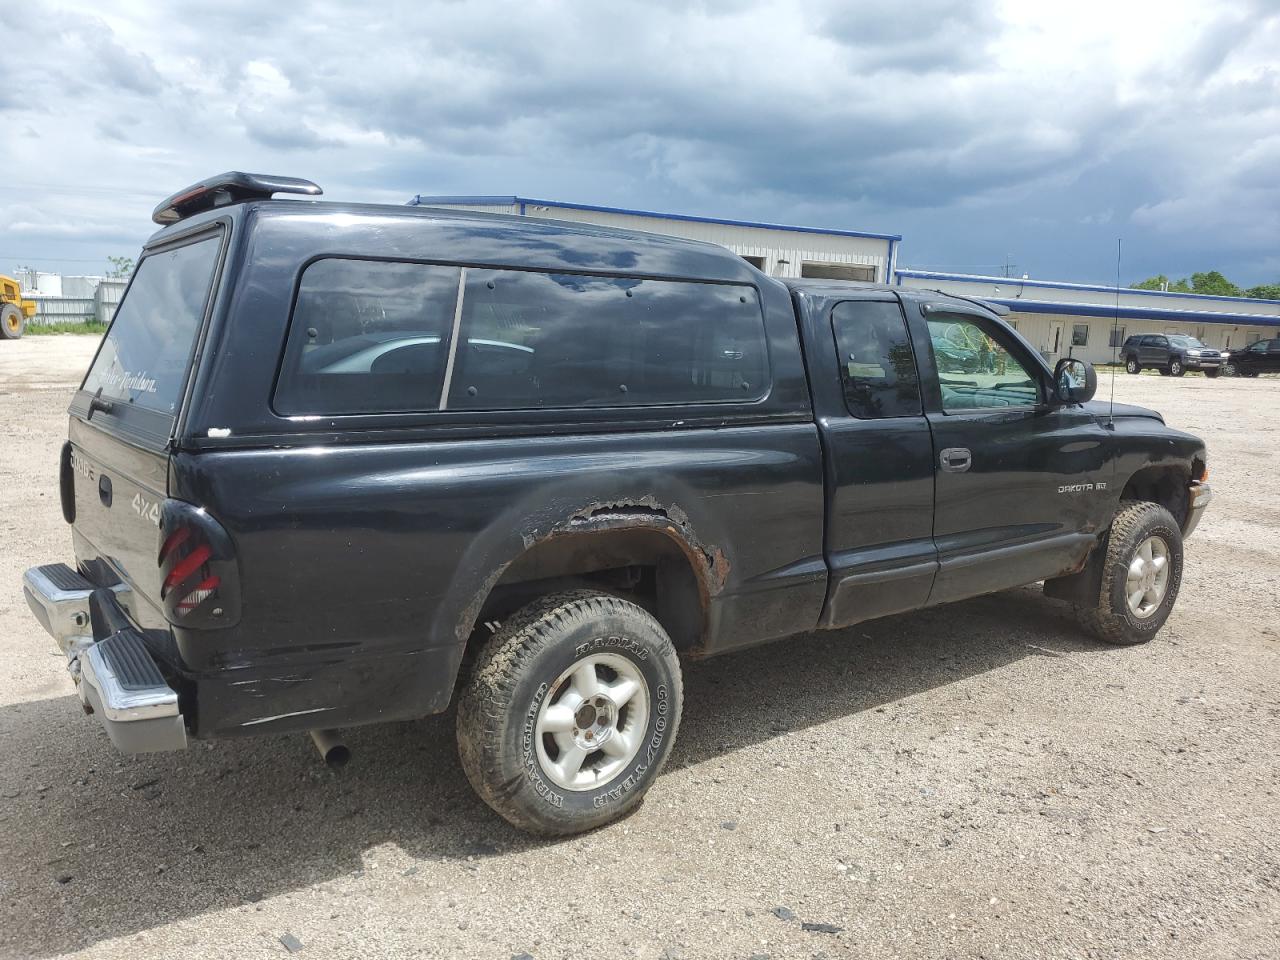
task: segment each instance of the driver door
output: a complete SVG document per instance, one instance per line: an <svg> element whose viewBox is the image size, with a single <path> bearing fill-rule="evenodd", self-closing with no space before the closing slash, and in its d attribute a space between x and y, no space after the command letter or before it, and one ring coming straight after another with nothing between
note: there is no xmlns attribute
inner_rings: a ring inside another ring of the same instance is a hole
<svg viewBox="0 0 1280 960"><path fill-rule="evenodd" d="M1169 346L1167 338L1163 335L1150 335L1144 338L1144 345L1142 353L1142 365L1147 366L1163 366L1169 362Z"/></svg>
<svg viewBox="0 0 1280 960"><path fill-rule="evenodd" d="M1233 351L1232 361L1238 374L1256 374L1268 371L1268 349L1272 341L1260 340L1250 345L1242 351ZM1274 342L1280 345L1280 340Z"/></svg>
<svg viewBox="0 0 1280 960"><path fill-rule="evenodd" d="M1280 339L1274 339L1267 342L1267 347L1264 356L1264 361L1262 367L1262 371L1274 373L1280 372Z"/></svg>
<svg viewBox="0 0 1280 960"><path fill-rule="evenodd" d="M935 491L934 535L940 566L928 603L947 602L1028 583L1066 572L1084 559L1105 524L1117 491L1110 490L1109 435L1082 406L1049 403L1049 373L1026 343L1001 322L981 311L970 313L949 305L928 305L913 327L913 339L927 341L917 348L917 357L929 357L933 370L921 374L926 383L925 400L934 449Z"/></svg>

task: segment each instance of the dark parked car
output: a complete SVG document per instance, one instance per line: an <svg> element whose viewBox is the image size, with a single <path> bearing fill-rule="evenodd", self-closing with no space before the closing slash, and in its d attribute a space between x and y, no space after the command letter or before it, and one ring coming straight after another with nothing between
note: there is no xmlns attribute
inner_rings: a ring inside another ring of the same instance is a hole
<svg viewBox="0 0 1280 960"><path fill-rule="evenodd" d="M931 339L935 357L939 358L940 362L945 361L953 371L970 373L977 372L982 369L982 361L978 351L968 347L956 345L941 337Z"/></svg>
<svg viewBox="0 0 1280 960"><path fill-rule="evenodd" d="M1225 360L1228 370L1232 375L1246 377L1256 377L1262 373L1280 373L1280 338L1259 341L1242 350L1233 350Z"/></svg>
<svg viewBox="0 0 1280 960"><path fill-rule="evenodd" d="M1187 335L1150 334L1132 336L1126 339L1122 349L1126 369L1129 374L1139 374L1143 368L1157 367L1162 375L1181 376L1188 370L1198 370L1212 378L1218 376L1223 362L1222 354L1200 342L1197 338Z"/></svg>
<svg viewBox="0 0 1280 960"><path fill-rule="evenodd" d="M28 569L24 589L35 615L61 646L84 703L123 751L175 750L197 740L308 731L331 762L345 757L338 729L443 712L456 700L461 764L479 795L511 823L542 834L566 834L606 823L637 805L670 754L682 713L681 661L1045 580L1045 593L1071 603L1085 628L1111 644L1144 643L1166 622L1179 591L1184 543L1209 501L1204 444L1143 408L1091 401L1097 376L1079 359L1049 367L988 305L929 291L770 278L720 246L580 224L442 210L271 199L273 193L319 193L309 182L228 173L166 200L117 314L72 404L58 483L76 559ZM984 342L993 358L979 370L934 348L936 342Z"/></svg>

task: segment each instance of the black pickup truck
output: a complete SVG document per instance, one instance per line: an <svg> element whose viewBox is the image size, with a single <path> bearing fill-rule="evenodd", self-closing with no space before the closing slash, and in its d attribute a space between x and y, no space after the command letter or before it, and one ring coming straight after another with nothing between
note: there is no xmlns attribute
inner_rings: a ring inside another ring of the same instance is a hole
<svg viewBox="0 0 1280 960"><path fill-rule="evenodd" d="M719 246L580 224L430 209L273 199L274 193L319 194L308 181L227 173L163 202L122 304L71 406L59 486L76 559L27 570L24 589L34 613L63 650L83 701L122 751L178 750L194 739L309 731L332 762L345 757L339 729L442 712L455 703L462 766L480 796L513 824L543 834L565 834L607 823L637 805L670 753L682 713L681 661L1040 581L1105 642L1146 642L1166 621L1180 586L1184 542L1209 500L1204 444L1142 408L1089 401L1097 382L1087 363L1065 360L1055 371L987 304L933 292L822 281L777 281Z"/></svg>

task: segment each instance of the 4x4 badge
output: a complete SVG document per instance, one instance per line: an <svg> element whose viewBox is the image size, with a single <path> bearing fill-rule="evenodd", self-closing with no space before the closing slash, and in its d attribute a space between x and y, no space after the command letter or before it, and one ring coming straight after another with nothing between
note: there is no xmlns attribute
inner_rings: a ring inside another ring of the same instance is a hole
<svg viewBox="0 0 1280 960"><path fill-rule="evenodd" d="M158 502L149 500L136 492L131 501L132 508L139 516L154 523L158 526L161 519L159 506Z"/></svg>

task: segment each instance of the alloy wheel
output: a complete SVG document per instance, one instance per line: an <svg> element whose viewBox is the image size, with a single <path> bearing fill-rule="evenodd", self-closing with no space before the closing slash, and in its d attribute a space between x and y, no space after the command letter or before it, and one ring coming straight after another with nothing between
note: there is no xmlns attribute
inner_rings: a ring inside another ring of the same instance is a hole
<svg viewBox="0 0 1280 960"><path fill-rule="evenodd" d="M1166 541L1159 535L1153 535L1141 543L1129 565L1125 588L1127 602L1130 612L1139 619L1146 618L1159 608L1164 599L1168 589L1170 573L1170 550Z"/></svg>
<svg viewBox="0 0 1280 960"><path fill-rule="evenodd" d="M545 775L564 790L586 791L607 782L624 769L638 754L649 719L650 699L647 681L630 659L617 654L599 654L577 661L556 680L538 712L535 729L537 755Z"/></svg>

